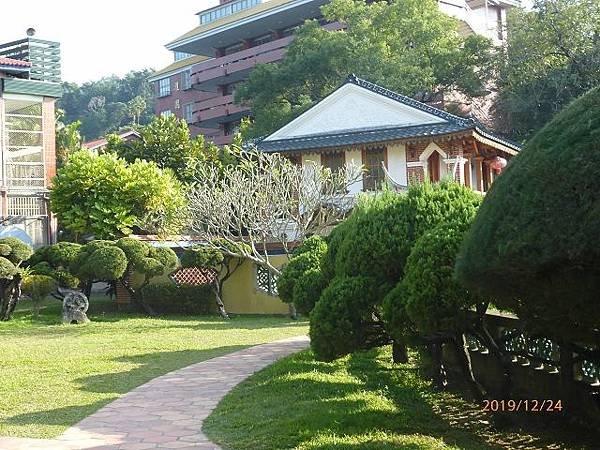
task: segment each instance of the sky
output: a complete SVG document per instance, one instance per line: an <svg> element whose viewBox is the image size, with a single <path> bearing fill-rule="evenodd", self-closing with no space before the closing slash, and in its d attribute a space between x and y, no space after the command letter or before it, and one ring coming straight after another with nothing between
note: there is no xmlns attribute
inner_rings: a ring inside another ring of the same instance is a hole
<svg viewBox="0 0 600 450"><path fill-rule="evenodd" d="M36 38L61 42L63 81L82 83L113 74L121 76L130 71L146 68L159 69L173 62L173 56L163 45L200 24L196 12L218 4L218 0L108 0L77 2L73 0L28 0L24 2L2 0L0 11L0 44L26 37L26 30L30 27L36 28Z"/></svg>

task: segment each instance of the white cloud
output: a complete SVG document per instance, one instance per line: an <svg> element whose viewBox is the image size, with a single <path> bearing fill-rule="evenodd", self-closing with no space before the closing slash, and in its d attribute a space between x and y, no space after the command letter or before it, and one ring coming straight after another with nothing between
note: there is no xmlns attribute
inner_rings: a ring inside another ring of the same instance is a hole
<svg viewBox="0 0 600 450"><path fill-rule="evenodd" d="M36 37L60 42L62 51L63 80L81 83L112 74L123 75L131 70L149 67L159 69L173 61L172 54L163 47L166 43L197 26L198 22L197 12L218 4L218 0L170 0L156 1L108 0L80 2L64 0L29 0L25 2L3 0L0 9L0 43L23 38L28 27L37 29Z"/></svg>

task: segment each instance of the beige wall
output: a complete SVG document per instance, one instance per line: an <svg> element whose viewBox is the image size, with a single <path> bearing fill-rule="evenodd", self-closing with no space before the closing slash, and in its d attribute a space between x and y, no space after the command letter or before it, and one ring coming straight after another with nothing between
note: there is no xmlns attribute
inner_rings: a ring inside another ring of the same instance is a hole
<svg viewBox="0 0 600 450"><path fill-rule="evenodd" d="M240 314L289 314L289 309L288 305L282 302L278 297L267 294L258 288L256 282L256 267L254 263L250 261L246 261L237 270L225 283L223 289L223 301L226 309L229 313ZM283 255L271 256L271 260L275 266L283 266L287 261L287 257Z"/></svg>

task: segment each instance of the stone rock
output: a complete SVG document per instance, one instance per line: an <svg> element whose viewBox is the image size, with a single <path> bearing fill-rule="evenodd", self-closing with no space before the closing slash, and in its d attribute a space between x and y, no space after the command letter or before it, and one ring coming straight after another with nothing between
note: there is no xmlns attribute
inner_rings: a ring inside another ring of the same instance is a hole
<svg viewBox="0 0 600 450"><path fill-rule="evenodd" d="M64 295L63 304L63 323L76 324L81 324L88 323L89 320L86 314L89 307L89 302L86 296L82 293L78 291L66 290L62 290L60 293Z"/></svg>

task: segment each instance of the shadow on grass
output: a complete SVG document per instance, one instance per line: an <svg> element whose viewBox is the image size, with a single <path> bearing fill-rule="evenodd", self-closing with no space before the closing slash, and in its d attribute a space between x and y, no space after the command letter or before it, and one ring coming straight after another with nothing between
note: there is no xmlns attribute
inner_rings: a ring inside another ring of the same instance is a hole
<svg viewBox="0 0 600 450"><path fill-rule="evenodd" d="M121 372L92 375L74 380L79 384L81 390L98 393L106 393L123 394L157 377L190 365L228 354L249 347L245 345L234 345L202 350L189 350L166 352L158 352L139 355L123 356L112 360L123 363L132 363L138 366L130 370Z"/></svg>
<svg viewBox="0 0 600 450"><path fill-rule="evenodd" d="M418 369L413 365L392 365L388 363L390 355L387 351L361 352L331 363L316 362L310 352L303 352L278 362L246 380L228 394L204 423L204 432L215 442L227 448L235 448L241 450L295 448L307 450L410 449L440 449L447 445L463 449L534 449L597 448L583 445L573 445L565 440L548 439L546 435L519 431L497 432L493 428L489 417L482 413L480 407L448 393L437 393L420 377Z"/></svg>
<svg viewBox="0 0 600 450"><path fill-rule="evenodd" d="M157 377L198 362L237 351L249 346L236 345L219 347L214 349L148 353L147 354L115 358L113 361L138 364L138 366L128 371L98 374L76 379L80 389L88 392L114 394L111 398L84 405L77 405L60 408L17 415L4 419L5 423L16 425L27 425L36 424L70 426L101 408L123 394Z"/></svg>
<svg viewBox="0 0 600 450"><path fill-rule="evenodd" d="M297 447L314 449L403 448L432 448L432 439L441 439L469 449L496 449L501 447L488 445L480 438L467 432L456 432L432 411L426 390L415 386L416 369L409 367L400 370L400 375L392 380L386 370L372 355L363 354L345 361L326 363L315 362L310 352L304 352L273 365L241 384L231 392L205 422L204 431L219 444L236 449L273 449ZM399 447L385 439L366 442L360 439L374 431L389 434L423 435L429 443L408 442ZM342 439L330 440L322 436L355 436L359 442L346 442Z"/></svg>
<svg viewBox="0 0 600 450"><path fill-rule="evenodd" d="M41 424L55 426L67 427L72 425L101 408L112 401L114 399L106 399L83 405L76 405L52 409L21 414L4 418L3 422L7 424L25 426Z"/></svg>

